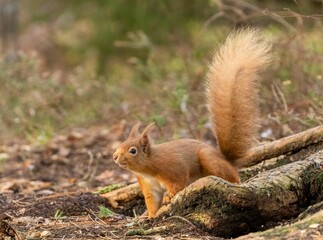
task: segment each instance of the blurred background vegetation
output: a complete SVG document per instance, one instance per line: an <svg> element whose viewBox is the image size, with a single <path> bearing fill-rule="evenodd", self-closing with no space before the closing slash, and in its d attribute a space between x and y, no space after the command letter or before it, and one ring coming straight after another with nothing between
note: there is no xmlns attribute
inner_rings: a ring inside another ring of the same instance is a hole
<svg viewBox="0 0 323 240"><path fill-rule="evenodd" d="M165 130L161 138L193 137L200 138L204 136L208 120L204 96L204 78L212 52L231 30L245 26L255 26L261 28L269 39L274 42L274 61L268 72L263 76L261 93L262 127L262 138L277 138L321 124L323 120L323 81L322 77L323 55L323 0L254 0L248 1L220 0L125 0L103 1L70 0L64 1L26 0L0 0L0 36L1 40L0 69L0 134L0 142L22 139L35 143L45 144L54 134L61 133L75 127L87 127L100 125L109 126L120 123L124 118L129 125L139 121L146 122L155 121Z"/></svg>

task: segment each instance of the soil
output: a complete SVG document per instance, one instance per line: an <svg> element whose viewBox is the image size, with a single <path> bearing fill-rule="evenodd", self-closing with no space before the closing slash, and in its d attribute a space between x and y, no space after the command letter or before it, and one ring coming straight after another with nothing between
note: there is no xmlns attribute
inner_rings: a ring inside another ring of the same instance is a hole
<svg viewBox="0 0 323 240"><path fill-rule="evenodd" d="M109 129L101 128L84 130L78 129L65 136L57 136L45 145L39 146L26 145L18 142L12 142L1 146L2 157L0 173L0 239L117 239L121 238L140 239L162 238L194 239L220 239L202 231L183 219L177 218L171 218L163 222L142 220L140 216L145 210L143 198L136 199L136 201L128 203L122 210L114 209L109 205L106 199L95 193L99 189L108 185L119 183L129 184L135 182L134 175L118 167L112 160L111 151L123 140L124 125L120 124ZM115 213L106 217L100 216L100 206L111 209Z"/></svg>

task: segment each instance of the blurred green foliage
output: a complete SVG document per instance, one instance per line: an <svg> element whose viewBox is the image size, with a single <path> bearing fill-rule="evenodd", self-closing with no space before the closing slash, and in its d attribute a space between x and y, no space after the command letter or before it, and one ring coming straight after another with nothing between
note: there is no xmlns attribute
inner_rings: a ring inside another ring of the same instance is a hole
<svg viewBox="0 0 323 240"><path fill-rule="evenodd" d="M240 12L240 5L231 0L224 1L200 0L151 0L147 1L141 0L92 1L82 0L55 1L31 0L22 1L22 7L28 9L29 17L27 24L38 23L52 23L54 29L53 42L61 51L66 64L73 66L80 64L87 58L93 58L97 72L101 74L109 72L110 68L109 61L114 58L126 58L134 56L145 62L149 59L151 45L165 45L182 43L192 45L196 40L193 36L203 29L203 25L220 11L224 11L223 16L211 22L209 27L216 28L221 25L226 25L230 27L249 24L267 24L274 21L267 15L262 13L266 10L280 11L284 9L291 12L290 16L285 17L285 21L293 22L298 21L291 11L299 12L303 14L312 14L318 12L317 6L321 7L322 13L322 2L313 0L309 1L305 0L267 1L254 0L250 1L241 1L241 6L247 5L246 9L252 16L252 9L258 8L258 18L244 17Z"/></svg>
<svg viewBox="0 0 323 240"><path fill-rule="evenodd" d="M73 31L74 27L79 28L91 36L79 36L73 45L66 46L65 52L75 51L71 53L79 58L66 57L69 63L74 64L81 63L87 51L92 50L97 56L97 69L100 74L107 71L109 66L105 63L111 55L124 56L136 56L146 61L149 48L149 44L141 42L139 38L136 45L136 39L131 38L131 34L140 32L147 36L152 43L157 44L167 44L171 41L177 41L181 39L190 39L189 33L191 26L206 19L211 16L214 9L210 7L213 1L203 1L195 0L189 1L152 0L148 1L138 0L94 1L79 0L57 1L54 3L51 1L30 0L23 4L30 10L30 21L39 23L51 21L59 24L67 31ZM123 41L123 44L119 42L119 46L127 49L123 50L118 49L118 41ZM76 41L82 41L78 44L75 44ZM80 22L83 26L76 24Z"/></svg>
<svg viewBox="0 0 323 240"><path fill-rule="evenodd" d="M207 121L204 93L204 79L211 53L232 29L246 25L261 26L268 38L276 43L274 49L275 59L269 73L262 77L261 106L264 114L272 114L271 119L281 125L289 125L298 131L305 127L322 123L322 114L323 102L321 94L322 84L322 19L315 16L322 12L322 1L257 1L165 0L129 0L93 1L77 0L59 1L25 0L21 2L21 14L20 43L25 52L19 52L19 61L13 62L7 61L5 56L0 55L0 110L2 139L6 136L20 136L44 145L57 131L77 126L88 126L94 124L114 124L125 118L132 123L138 121L147 122L154 121L160 126L171 127L175 133L165 138L176 137L198 137L195 131L205 128ZM32 36L32 42L25 41L26 36ZM30 54L29 49L37 51L37 55ZM310 15L304 18L302 14Z"/></svg>

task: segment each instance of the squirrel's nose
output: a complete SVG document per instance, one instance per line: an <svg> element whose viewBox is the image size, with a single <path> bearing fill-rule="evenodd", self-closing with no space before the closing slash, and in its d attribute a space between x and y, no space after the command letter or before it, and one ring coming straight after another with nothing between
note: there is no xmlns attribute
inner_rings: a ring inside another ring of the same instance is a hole
<svg viewBox="0 0 323 240"><path fill-rule="evenodd" d="M116 162L118 160L118 156L115 152L113 155L114 162L115 161Z"/></svg>

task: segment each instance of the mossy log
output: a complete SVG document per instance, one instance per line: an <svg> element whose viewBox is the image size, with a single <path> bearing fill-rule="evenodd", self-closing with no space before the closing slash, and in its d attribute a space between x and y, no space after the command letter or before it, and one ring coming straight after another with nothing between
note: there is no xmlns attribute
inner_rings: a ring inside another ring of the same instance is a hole
<svg viewBox="0 0 323 240"><path fill-rule="evenodd" d="M200 179L177 194L170 205L162 207L158 213L160 217L163 216L178 215L184 217L203 229L208 231L217 236L226 237L237 237L253 231L259 231L272 226L276 222L295 217L300 213L308 206L314 203L322 200L323 192L323 175L322 171L323 159L323 150L303 160L288 164L259 174L242 184L231 184L217 177L208 177Z"/></svg>
<svg viewBox="0 0 323 240"><path fill-rule="evenodd" d="M303 219L296 221L291 224L280 226L261 232L251 233L237 238L237 240L279 240L302 239L323 239L323 226L322 222L323 216L323 209L315 213L308 215Z"/></svg>

